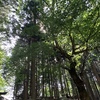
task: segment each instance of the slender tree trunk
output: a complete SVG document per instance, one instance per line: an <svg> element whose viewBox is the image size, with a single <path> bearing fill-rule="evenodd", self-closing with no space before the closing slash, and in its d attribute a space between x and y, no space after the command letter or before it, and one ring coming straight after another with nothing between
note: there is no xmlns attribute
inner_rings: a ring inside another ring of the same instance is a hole
<svg viewBox="0 0 100 100"><path fill-rule="evenodd" d="M86 90L85 89L83 81L81 80L77 74L76 69L75 71L76 62L71 62L70 66L70 70L69 71L70 75L72 78L77 87L80 97L81 100L90 100L89 96Z"/></svg>
<svg viewBox="0 0 100 100"><path fill-rule="evenodd" d="M50 97L52 96L51 93L51 83L50 85L51 81L50 73L50 69L49 67L48 75L49 81L48 85L49 89Z"/></svg>
<svg viewBox="0 0 100 100"><path fill-rule="evenodd" d="M42 80L42 97L44 97L44 71L42 70L43 75Z"/></svg>
<svg viewBox="0 0 100 100"><path fill-rule="evenodd" d="M93 77L94 77L92 71L90 71L91 77L91 83L93 84L91 84L94 91L95 97L95 98L99 99L100 95L99 96L99 92L96 85L95 81Z"/></svg>
<svg viewBox="0 0 100 100"><path fill-rule="evenodd" d="M47 91L47 85L46 83L44 89L45 87L45 97L47 97L48 96Z"/></svg>
<svg viewBox="0 0 100 100"><path fill-rule="evenodd" d="M53 97L53 79L52 70L52 66L50 66L50 83L51 87L50 85L51 89L51 95L49 96Z"/></svg>
<svg viewBox="0 0 100 100"><path fill-rule="evenodd" d="M55 92L54 87L55 89L54 85L54 81L55 79L54 75L53 66L52 67L52 74L51 72L52 78L52 89L53 97L55 97Z"/></svg>
<svg viewBox="0 0 100 100"><path fill-rule="evenodd" d="M24 89L23 100L27 100L28 96L28 83L26 79L24 82Z"/></svg>
<svg viewBox="0 0 100 100"><path fill-rule="evenodd" d="M46 84L47 86L46 81L46 76L47 72L46 74L46 68L44 66L44 97L47 97L46 90Z"/></svg>
<svg viewBox="0 0 100 100"><path fill-rule="evenodd" d="M66 82L66 78L65 73L66 75L65 70L63 70L64 76L63 74L64 84L65 91L67 91Z"/></svg>
<svg viewBox="0 0 100 100"><path fill-rule="evenodd" d="M56 97L58 100L59 96L59 88L58 90L59 87L56 79Z"/></svg>
<svg viewBox="0 0 100 100"><path fill-rule="evenodd" d="M59 68L59 78L61 89L61 93L64 94L64 91L62 79L62 75L61 72L62 74L60 67Z"/></svg>
<svg viewBox="0 0 100 100"><path fill-rule="evenodd" d="M66 77L67 88L67 92L66 97L71 96L69 86L68 82L69 80L69 76ZM67 73L67 75L68 75L68 74Z"/></svg>
<svg viewBox="0 0 100 100"><path fill-rule="evenodd" d="M36 83L35 81L36 85L35 83L36 89L35 88L36 93L36 99L38 96L38 74L36 65L38 64L35 64L36 74L36 79L35 77Z"/></svg>

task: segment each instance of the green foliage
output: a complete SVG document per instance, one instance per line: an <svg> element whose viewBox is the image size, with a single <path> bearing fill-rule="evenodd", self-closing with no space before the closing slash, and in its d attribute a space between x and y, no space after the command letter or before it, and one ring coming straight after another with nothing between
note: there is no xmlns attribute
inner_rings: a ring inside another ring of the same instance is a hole
<svg viewBox="0 0 100 100"><path fill-rule="evenodd" d="M79 66L80 64L79 58L83 55L79 55L73 54L73 50L74 48L74 53L79 52L88 48L92 49L96 47L93 46L98 46L99 42L100 34L99 27L100 29L99 7L99 1L95 1L89 0L91 1L87 1L81 0L83 1L77 0L66 0L68 1L62 0L57 1L53 0L54 1L48 0L40 2L39 1L33 2L34 1L26 2L22 1L24 0L19 0L18 3L18 8L16 12L20 19L26 18L27 23L23 25L22 32L19 32L18 36L19 35L20 37L20 33L25 38L27 42L28 38L33 37L39 36L41 37L44 35L45 35L45 42L42 42L34 43L29 47L27 46L28 44L24 47L20 47L19 43L14 49L14 51L12 55L13 61L16 60L14 61L18 60L19 62L18 58L22 59L28 55L28 53L34 49L34 50L35 51L30 54L35 55L39 54L40 50L44 52L44 55L49 55L50 51L49 53L50 49L52 52L53 54L53 50L52 45L54 43L55 39L63 49L70 55L74 55L73 59L75 59L78 63ZM36 15L36 20L39 19L39 20L37 24L38 25L34 25L32 21L34 19L33 16L38 12L39 18ZM46 34L43 34L40 31L40 27L41 21ZM27 16L28 14L28 17L24 17L23 14L23 10ZM41 3L44 8L38 7L41 6ZM20 18L19 12L22 16ZM37 12L34 12L35 9ZM35 6L36 8L36 9L34 8Z"/></svg>

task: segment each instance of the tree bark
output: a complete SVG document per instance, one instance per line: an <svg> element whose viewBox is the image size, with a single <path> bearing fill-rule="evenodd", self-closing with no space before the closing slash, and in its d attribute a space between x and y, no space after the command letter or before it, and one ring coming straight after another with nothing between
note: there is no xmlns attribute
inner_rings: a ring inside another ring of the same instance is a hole
<svg viewBox="0 0 100 100"><path fill-rule="evenodd" d="M71 62L70 66L70 70L69 71L70 75L72 78L77 87L80 97L81 100L90 100L90 98L86 90L85 89L83 81L81 80L77 74L76 69L75 71L76 62Z"/></svg>

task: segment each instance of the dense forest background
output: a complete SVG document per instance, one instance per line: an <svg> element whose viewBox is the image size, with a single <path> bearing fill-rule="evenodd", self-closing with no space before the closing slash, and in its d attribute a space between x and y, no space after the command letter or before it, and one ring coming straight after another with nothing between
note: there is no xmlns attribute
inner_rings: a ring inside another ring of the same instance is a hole
<svg viewBox="0 0 100 100"><path fill-rule="evenodd" d="M100 1L98 0L0 0L0 45L3 45L4 42L11 42L13 38L17 41L15 45L11 50L11 55L7 56L8 51L0 48L0 69L2 70L0 76L0 89L8 83L9 84L14 79L14 91L13 96L14 94L13 100L99 100L100 98Z"/></svg>

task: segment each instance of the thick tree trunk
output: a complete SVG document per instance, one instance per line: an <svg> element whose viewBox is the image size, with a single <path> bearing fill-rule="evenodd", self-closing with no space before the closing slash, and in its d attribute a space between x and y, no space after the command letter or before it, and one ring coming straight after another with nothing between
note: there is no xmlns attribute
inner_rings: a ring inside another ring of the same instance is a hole
<svg viewBox="0 0 100 100"><path fill-rule="evenodd" d="M89 96L86 90L85 89L83 81L81 80L77 74L76 69L75 71L76 62L71 62L70 66L70 70L69 71L70 75L72 78L77 87L80 97L81 100L90 100Z"/></svg>

